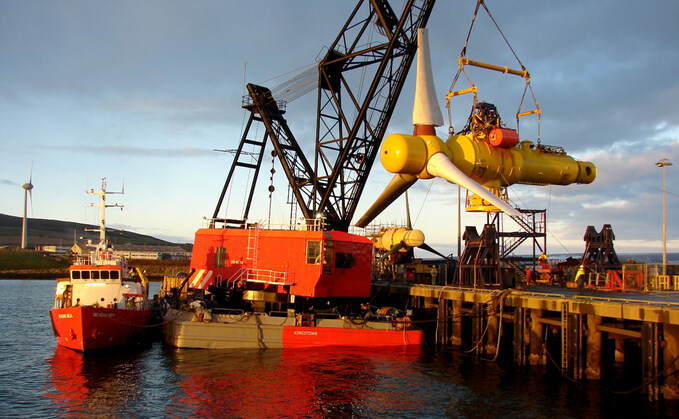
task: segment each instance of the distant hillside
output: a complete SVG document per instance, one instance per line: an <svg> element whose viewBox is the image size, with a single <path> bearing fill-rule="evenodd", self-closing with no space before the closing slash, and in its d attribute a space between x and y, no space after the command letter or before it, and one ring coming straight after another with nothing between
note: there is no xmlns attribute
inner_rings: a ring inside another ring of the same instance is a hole
<svg viewBox="0 0 679 419"><path fill-rule="evenodd" d="M94 241L98 240L98 233L92 232L85 232L85 228L92 229L99 226L54 220L28 218L28 247L34 247L40 245L73 245L74 232L78 239L81 237L90 238ZM22 218L0 214L0 246L9 246L16 247L20 246L21 240ZM168 245L172 243L149 236L127 231L107 228L107 238L114 244L159 245Z"/></svg>

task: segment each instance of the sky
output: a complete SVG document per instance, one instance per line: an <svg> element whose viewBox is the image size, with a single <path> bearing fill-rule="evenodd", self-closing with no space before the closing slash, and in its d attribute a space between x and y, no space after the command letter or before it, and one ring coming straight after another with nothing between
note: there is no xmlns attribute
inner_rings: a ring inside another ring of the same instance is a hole
<svg viewBox="0 0 679 419"><path fill-rule="evenodd" d="M125 207L107 212L107 225L178 242L192 242L194 233L213 212L234 156L213 149L237 149L246 116L240 104L245 82L274 86L294 71L314 64L336 37L356 3L351 1L165 1L52 1L0 0L0 213L22 216L25 183L32 175L33 191L28 217L97 223L97 210L86 206L96 198L84 191L99 188L104 177L111 192L124 188L125 194L108 196L108 201ZM679 3L671 1L514 1L486 0L489 10L531 77L531 85L543 114L539 130L542 144L562 146L574 158L595 163L599 174L593 184L562 186L511 186L509 196L523 208L547 209L548 253L583 253L585 228L612 225L617 253L660 252L662 244L663 171L654 164L665 157L675 164L666 168L667 252L679 252L679 44ZM453 80L476 0L438 1L428 24L435 84L445 116L444 98ZM427 243L445 253L457 253L458 187L439 179L419 182L409 192L414 227L424 230ZM504 122L512 129L525 84L521 78L471 68L468 73L479 89L479 99L496 104ZM478 15L466 53L469 59L517 68L516 61L485 12ZM251 218L269 217L287 218L286 181L281 169L274 176L276 190L270 203L266 190L271 162L267 159ZM314 92L288 105L287 121L303 147L313 146L316 106ZM415 73L413 66L386 133L410 133ZM354 220L359 218L392 177L376 160ZM471 98L460 98L451 104L451 120L437 132L445 140L449 123L459 130L470 114ZM384 222L403 222L406 208L401 198L377 220ZM535 117L526 117L519 128L522 139L536 140L538 131ZM483 227L485 215L462 213L462 224ZM229 208L242 208L242 196L229 196ZM531 97L525 99L523 110L534 108ZM470 87L462 76L455 88ZM401 10L402 1L391 1L394 10Z"/></svg>

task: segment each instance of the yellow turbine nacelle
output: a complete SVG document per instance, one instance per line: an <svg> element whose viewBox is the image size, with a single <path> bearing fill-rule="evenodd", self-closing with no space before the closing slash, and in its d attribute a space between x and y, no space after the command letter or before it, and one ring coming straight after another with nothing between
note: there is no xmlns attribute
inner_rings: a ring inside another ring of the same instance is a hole
<svg viewBox="0 0 679 419"><path fill-rule="evenodd" d="M404 228L405 227L395 227L384 230L371 238L376 249L384 251L388 251L398 244L402 244L402 247L398 251L405 252L410 248L422 246L425 239L424 234L421 230Z"/></svg>
<svg viewBox="0 0 679 419"><path fill-rule="evenodd" d="M390 172L405 175L411 175L421 179L428 179L437 175L427 168L429 159L437 153L442 153L463 173L499 197L502 188L515 184L553 185L585 184L590 183L596 178L596 169L593 163L578 161L567 155L560 147L536 146L530 141L522 141L518 147L495 147L487 141L474 139L472 135L452 135L446 143L432 135L415 135L393 134L386 138L381 147L380 156L384 168ZM467 211L498 211L496 207L475 194Z"/></svg>
<svg viewBox="0 0 679 419"><path fill-rule="evenodd" d="M484 141L477 141L470 135L452 135L445 144L453 155L453 163L463 171L486 187L505 187L514 184L554 185L585 184L591 183L596 178L596 167L590 162L578 161L565 153L560 147L546 146L537 146L527 140L522 141L519 146L507 148L495 147Z"/></svg>

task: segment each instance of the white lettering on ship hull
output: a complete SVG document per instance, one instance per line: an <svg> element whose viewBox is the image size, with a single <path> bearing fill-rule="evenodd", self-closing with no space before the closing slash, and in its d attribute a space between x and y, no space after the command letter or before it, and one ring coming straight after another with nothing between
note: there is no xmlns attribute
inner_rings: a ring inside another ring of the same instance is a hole
<svg viewBox="0 0 679 419"><path fill-rule="evenodd" d="M93 312L93 317L115 317L115 314L113 313L99 313L95 312L94 314Z"/></svg>
<svg viewBox="0 0 679 419"><path fill-rule="evenodd" d="M310 331L294 331L294 335L309 336L317 336L318 334L318 332Z"/></svg>
<svg viewBox="0 0 679 419"><path fill-rule="evenodd" d="M61 318L73 318L72 314L68 313L70 314L59 314L58 317Z"/></svg>

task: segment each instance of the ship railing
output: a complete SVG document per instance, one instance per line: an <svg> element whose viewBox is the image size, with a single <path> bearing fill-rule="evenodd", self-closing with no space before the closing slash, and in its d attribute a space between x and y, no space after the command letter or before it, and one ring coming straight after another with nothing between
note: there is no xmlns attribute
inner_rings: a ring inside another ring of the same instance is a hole
<svg viewBox="0 0 679 419"><path fill-rule="evenodd" d="M75 265L94 265L96 261L96 265L115 265L119 262L124 261L124 257L120 255L110 252L102 252L101 254L97 253L96 255L78 255L74 258L73 263Z"/></svg>
<svg viewBox="0 0 679 419"><path fill-rule="evenodd" d="M406 228L406 223L394 222L382 222L378 223L374 223L370 224L364 228L357 227L355 226L351 226L349 232L357 235L368 236L377 235L387 230L397 228Z"/></svg>
<svg viewBox="0 0 679 419"><path fill-rule="evenodd" d="M286 272L262 269L246 269L245 280L246 282L260 283L276 285L295 285L291 280L291 276Z"/></svg>
<svg viewBox="0 0 679 419"><path fill-rule="evenodd" d="M267 230L309 231L320 231L324 230L326 223L323 218L319 218L307 219L303 218L283 219L261 219L231 220L212 218L204 218L202 224L202 228L215 228L216 225L221 224L223 228L235 228L252 229L257 228Z"/></svg>
<svg viewBox="0 0 679 419"><path fill-rule="evenodd" d="M73 260L73 264L76 265L91 265L91 258L88 256L78 256Z"/></svg>
<svg viewBox="0 0 679 419"><path fill-rule="evenodd" d="M124 299L121 303L126 309L131 310L143 311L149 309L150 305L148 298L144 294L139 294L125 293L123 295Z"/></svg>
<svg viewBox="0 0 679 419"><path fill-rule="evenodd" d="M238 281L242 282L246 274L246 269L242 268L240 268L229 278L226 281L226 286L230 288L233 288Z"/></svg>

